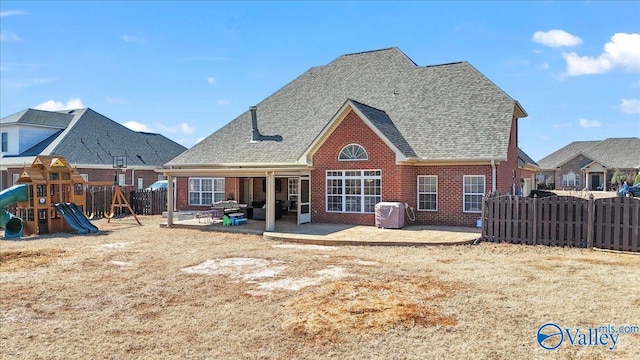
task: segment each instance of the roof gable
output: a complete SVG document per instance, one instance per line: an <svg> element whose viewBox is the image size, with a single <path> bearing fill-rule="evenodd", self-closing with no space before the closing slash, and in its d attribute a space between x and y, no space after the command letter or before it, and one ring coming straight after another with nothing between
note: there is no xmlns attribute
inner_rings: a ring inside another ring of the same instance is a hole
<svg viewBox="0 0 640 360"><path fill-rule="evenodd" d="M343 105L340 109L314 141L309 148L298 161L300 163L308 163L314 154L322 145L352 110L392 151L396 154L396 162L405 161L409 157L415 157L415 154L399 132L397 130L388 116L384 111L373 108L353 100L349 99Z"/></svg>
<svg viewBox="0 0 640 360"><path fill-rule="evenodd" d="M397 48L390 49L343 55L326 65L312 68L262 101L257 106L257 123L262 134L282 135L282 142L266 141L251 143L251 121L249 111L244 113L190 149L166 164L173 166L196 166L209 167L232 163L263 164L292 164L297 162L323 131L335 115L335 111L351 98L374 109L382 109L406 144L393 143L403 152L413 151L421 160L506 160L511 126L514 114L526 114L513 99L466 62L419 67Z"/></svg>

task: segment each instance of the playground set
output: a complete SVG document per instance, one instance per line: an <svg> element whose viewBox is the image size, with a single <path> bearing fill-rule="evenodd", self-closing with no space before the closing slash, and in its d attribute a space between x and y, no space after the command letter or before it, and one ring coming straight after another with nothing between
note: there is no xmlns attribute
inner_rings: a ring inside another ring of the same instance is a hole
<svg viewBox="0 0 640 360"><path fill-rule="evenodd" d="M85 193L87 183L69 163L62 156L37 156L30 167L24 167L18 178L17 185L0 192L0 227L5 229L4 239L18 239L24 235L33 235L63 232L74 232L85 234L98 232L98 228L89 221L93 216L87 217L84 212L86 197ZM137 217L122 194L118 186L114 183L115 189L110 214L104 216L110 220L115 207L127 207L140 225ZM16 204L16 216L5 209L8 205Z"/></svg>

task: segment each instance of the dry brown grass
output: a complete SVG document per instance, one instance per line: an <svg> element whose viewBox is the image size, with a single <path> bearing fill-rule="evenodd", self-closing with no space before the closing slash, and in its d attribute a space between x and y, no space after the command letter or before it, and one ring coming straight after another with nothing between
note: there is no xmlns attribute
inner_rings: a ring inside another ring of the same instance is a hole
<svg viewBox="0 0 640 360"><path fill-rule="evenodd" d="M611 358L634 359L640 351L640 334L621 334L616 349L564 346L551 353L539 348L534 337L539 326L551 320L563 326L584 328L605 325L640 325L640 256L587 250L483 243L476 246L434 247L324 247L277 243L254 236L159 228L159 217L141 217L144 226L138 226L133 219L97 220L101 234L85 236L64 234L45 236L24 241L0 241L0 359L284 359L326 359L523 358L598 359Z"/></svg>
<svg viewBox="0 0 640 360"><path fill-rule="evenodd" d="M284 319L283 325L291 330L295 336L300 336L322 342L339 342L350 341L352 335L366 333L380 333L392 328L408 329L417 326L456 326L457 320L452 316L441 316L439 309L444 299L451 296L454 287L448 284L424 277L420 278L396 280L382 283L378 282L344 281L328 283L313 290L306 294L289 300L285 305L291 315Z"/></svg>
<svg viewBox="0 0 640 360"><path fill-rule="evenodd" d="M56 260L64 251L57 249L43 249L39 250L18 250L0 251L0 272L9 272L27 269L48 264Z"/></svg>

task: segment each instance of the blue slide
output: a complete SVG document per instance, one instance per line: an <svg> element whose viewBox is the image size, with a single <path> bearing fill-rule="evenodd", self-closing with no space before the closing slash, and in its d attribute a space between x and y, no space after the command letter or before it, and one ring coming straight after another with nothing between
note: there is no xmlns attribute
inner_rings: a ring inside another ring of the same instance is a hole
<svg viewBox="0 0 640 360"><path fill-rule="evenodd" d="M63 203L52 204L53 206L61 215L70 226L74 230L80 234L88 234L90 231L81 224L76 218L68 207Z"/></svg>
<svg viewBox="0 0 640 360"><path fill-rule="evenodd" d="M91 233L96 233L100 230L94 225L93 225L85 215L83 211L74 203L66 203L66 205L81 225L87 229Z"/></svg>

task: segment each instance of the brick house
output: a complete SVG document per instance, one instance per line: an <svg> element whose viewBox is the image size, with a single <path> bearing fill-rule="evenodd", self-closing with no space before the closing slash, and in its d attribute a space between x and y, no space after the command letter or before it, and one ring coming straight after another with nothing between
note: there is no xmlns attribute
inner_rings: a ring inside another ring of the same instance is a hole
<svg viewBox="0 0 640 360"><path fill-rule="evenodd" d="M165 175L177 179L176 209L207 209L213 201L233 198L250 206L264 202L267 209L266 230L274 229L277 210L274 204L281 199L297 216L298 224L310 221L373 225L375 204L382 201L395 201L405 203L414 208L417 224L431 224L473 226L481 211L482 196L492 191L503 193L521 193L526 179L530 191L537 165L517 147L518 119L528 116L521 106L467 62L420 67L396 47L341 56L327 65L312 68L187 151L165 164ZM170 212L168 221L172 224L174 214Z"/></svg>
<svg viewBox="0 0 640 360"><path fill-rule="evenodd" d="M537 184L543 184L547 187L558 189L578 190L585 189L594 191L611 189L611 180L614 173L619 170L632 179L640 170L640 138L636 137L628 138L611 138L595 141L576 141L567 145L545 157L538 162L541 169L537 176Z"/></svg>
<svg viewBox="0 0 640 360"><path fill-rule="evenodd" d="M29 166L37 156L63 156L88 182L114 182L115 175L113 166L114 156L124 157L127 164L126 170L117 170L119 185L127 185L136 188L143 188L158 180L158 171L164 163L186 150L186 148L159 134L135 132L89 108L66 111L48 111L28 109L0 119L0 131L2 138L0 165L0 190L13 186L24 165Z"/></svg>

